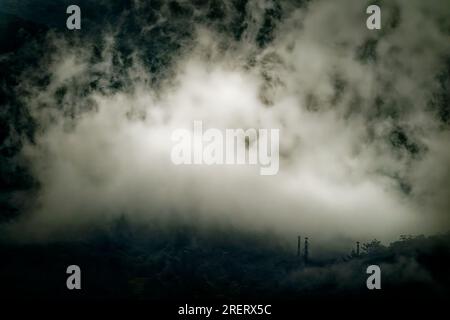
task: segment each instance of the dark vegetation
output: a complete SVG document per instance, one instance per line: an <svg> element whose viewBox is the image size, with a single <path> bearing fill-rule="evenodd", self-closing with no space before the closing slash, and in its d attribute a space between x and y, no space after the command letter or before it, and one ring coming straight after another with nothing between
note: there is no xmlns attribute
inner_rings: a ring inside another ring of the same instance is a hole
<svg viewBox="0 0 450 320"><path fill-rule="evenodd" d="M274 236L260 233L245 233L224 228L206 231L191 227L131 227L125 218L120 218L111 229L96 232L84 240L35 244L11 244L7 242L0 243L0 281L3 295L8 298L71 299L75 298L84 299L110 298L164 300L188 299L211 300L254 298L262 299L335 298L364 298L375 294L366 289L366 266L373 264L380 265L382 272L382 296L386 298L443 299L450 297L450 275L447 270L450 260L450 234L429 237L421 236L404 236L386 247L376 240L362 244L360 255L353 252L346 256L314 259L314 249L310 249L310 258L307 264L295 254L294 250ZM82 271L82 291L70 291L66 289L66 268L73 264L79 265Z"/></svg>

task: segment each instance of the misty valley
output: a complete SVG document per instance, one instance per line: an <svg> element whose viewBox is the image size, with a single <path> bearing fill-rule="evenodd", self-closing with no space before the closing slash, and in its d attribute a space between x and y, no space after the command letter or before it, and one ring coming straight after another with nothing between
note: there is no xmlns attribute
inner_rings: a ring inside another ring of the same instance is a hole
<svg viewBox="0 0 450 320"><path fill-rule="evenodd" d="M450 2L446 0L382 0L378 1L288 0L1 0L0 9L0 307L33 312L34 317L56 310L60 319L78 312L95 317L83 307L98 308L100 319L122 307L125 319L133 319L133 310L150 319L246 318L255 315L262 318L306 319L308 306L314 318L322 318L321 311L361 318L381 312L378 318L395 317L393 309L401 310L401 318L418 306L426 309L425 319L438 317L437 308L450 302L450 169Z"/></svg>

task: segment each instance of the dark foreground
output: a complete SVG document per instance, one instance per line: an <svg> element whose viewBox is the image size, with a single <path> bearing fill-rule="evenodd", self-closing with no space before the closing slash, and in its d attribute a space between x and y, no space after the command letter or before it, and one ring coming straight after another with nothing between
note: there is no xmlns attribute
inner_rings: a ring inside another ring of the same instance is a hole
<svg viewBox="0 0 450 320"><path fill-rule="evenodd" d="M254 301L281 301L286 303L321 300L384 300L449 301L450 293L450 235L403 237L387 246L375 241L363 244L359 256L354 252L344 255L317 259L313 250L307 263L297 257L294 250L275 238L260 234L229 233L224 230L213 233L186 228L161 231L154 229L145 232L130 229L124 222L107 231L98 232L83 240L37 244L13 244L4 240L0 245L0 278L2 298L34 301L85 302L122 300L133 304L154 301L192 303L203 301L215 303ZM66 286L67 275L66 270L69 265L78 265L81 270L82 290L68 290ZM381 269L381 290L368 290L366 284L367 277L366 268L370 265L378 265Z"/></svg>

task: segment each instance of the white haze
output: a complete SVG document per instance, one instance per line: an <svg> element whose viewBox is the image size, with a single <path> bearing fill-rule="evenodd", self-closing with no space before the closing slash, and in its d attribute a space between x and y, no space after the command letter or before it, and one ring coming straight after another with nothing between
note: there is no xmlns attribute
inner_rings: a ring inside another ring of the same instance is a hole
<svg viewBox="0 0 450 320"><path fill-rule="evenodd" d="M8 228L8 232L21 239L66 238L71 232L80 233L125 214L131 219L144 222L179 214L196 223L227 224L258 230L270 229L288 236L298 233L324 238L341 237L367 239L375 237L388 240L405 233L425 233L442 231L448 227L449 190L450 135L425 108L434 86L434 78L442 66L442 56L449 51L449 39L422 8L424 1L395 1L401 6L402 20L398 29L380 39L377 48L377 65L355 60L356 47L373 34L365 28L365 10L363 1L314 1L308 10L295 10L278 25L275 40L260 52L249 42L256 37L251 25L240 44L202 27L198 27L195 45L183 51L160 88L150 85L145 69L137 59L127 71L132 83L125 89L115 92L95 91L86 96L70 93L60 109L39 107L42 103L57 105L55 93L60 84L82 85L88 82L92 69L111 76L114 71L111 53L115 46L114 37L106 37L102 63L89 63L89 45L75 47L54 36L49 36L59 50L52 52L44 68L48 68L53 76L47 90L28 88L34 94L24 97L34 117L42 125L35 144L28 143L21 152L41 186L26 214ZM171 132L179 128L192 128L193 120L202 120L205 127L228 128L280 128L280 170L277 176L260 176L255 166L174 166L170 160ZM405 102L405 107L399 109L401 120L411 135L427 148L427 153L416 159L393 149L384 136L394 127L393 118L373 119L374 100L388 80L394 88L383 97ZM333 75L345 79L346 87L339 100L334 100ZM402 193L395 175L411 182L412 190L410 194ZM427 8L439 16L440 8L431 5ZM32 86L25 79L22 86ZM67 117L69 107L73 117ZM258 6L254 1L247 6Z"/></svg>

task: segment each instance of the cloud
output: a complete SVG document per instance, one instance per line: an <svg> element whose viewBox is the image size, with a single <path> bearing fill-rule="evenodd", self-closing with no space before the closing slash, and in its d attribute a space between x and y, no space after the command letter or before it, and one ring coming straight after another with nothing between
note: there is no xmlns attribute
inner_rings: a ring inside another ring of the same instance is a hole
<svg viewBox="0 0 450 320"><path fill-rule="evenodd" d="M27 212L6 229L11 236L24 239L45 239L82 233L96 225L101 225L123 214L143 223L178 215L196 223L235 225L247 229L271 229L289 236L298 232L326 240L334 237L391 239L402 233L433 232L448 228L448 133L426 104L436 88L435 79L449 50L448 37L440 24L442 16L438 6L430 5L426 11L420 1L399 1L385 5L383 30L380 34L366 30L364 3L347 0L342 2L316 1L295 10L286 4L281 18L270 31L273 39L262 48L257 42L257 20L264 25L263 15L274 8L270 3L246 14L249 25L240 40L200 20L190 37L179 39L183 45L178 51L165 51L173 60L158 71L149 69L140 43L126 56L121 51L122 40L116 32L104 31L101 44L88 38L66 40L59 34L49 34L47 46L54 49L39 70L28 70L31 74L45 70L50 78L43 90L29 74L18 91L40 128L33 143L27 143L21 152L39 185ZM193 120L202 120L207 127L226 128L280 128L280 173L274 177L260 176L254 166L175 166L170 162L171 132L179 128L192 128ZM171 24L161 17L156 24L139 26L144 33L155 28L184 27L182 18ZM234 11L227 7L224 14L232 16ZM257 2L248 2L247 9L255 7ZM175 37L176 32L170 31L167 36ZM260 19L250 19L257 13Z"/></svg>

